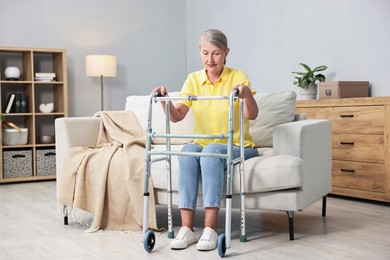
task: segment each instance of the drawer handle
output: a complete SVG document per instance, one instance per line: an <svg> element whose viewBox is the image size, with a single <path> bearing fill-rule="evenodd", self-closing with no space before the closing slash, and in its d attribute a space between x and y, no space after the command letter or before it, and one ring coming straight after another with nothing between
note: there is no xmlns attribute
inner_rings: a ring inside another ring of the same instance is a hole
<svg viewBox="0 0 390 260"><path fill-rule="evenodd" d="M355 170L351 169L340 169L342 172L355 173Z"/></svg>
<svg viewBox="0 0 390 260"><path fill-rule="evenodd" d="M341 141L340 144L343 145L354 145L354 142L347 142Z"/></svg>
<svg viewBox="0 0 390 260"><path fill-rule="evenodd" d="M20 154L15 154L17 155L12 155L12 158L24 158L27 156Z"/></svg>
<svg viewBox="0 0 390 260"><path fill-rule="evenodd" d="M340 115L341 118L351 118L355 116L353 115L348 114L344 115Z"/></svg>
<svg viewBox="0 0 390 260"><path fill-rule="evenodd" d="M44 156L54 156L57 154L54 152L47 152L49 153L45 153Z"/></svg>

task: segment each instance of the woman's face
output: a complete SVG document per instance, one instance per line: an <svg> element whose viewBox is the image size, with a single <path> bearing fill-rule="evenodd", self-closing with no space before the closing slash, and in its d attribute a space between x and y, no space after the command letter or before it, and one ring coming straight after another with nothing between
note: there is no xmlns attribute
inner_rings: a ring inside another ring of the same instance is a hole
<svg viewBox="0 0 390 260"><path fill-rule="evenodd" d="M200 51L202 62L205 68L208 73L217 74L222 72L225 60L228 54L229 50L229 49L224 50L216 46L205 40L202 40L200 44Z"/></svg>

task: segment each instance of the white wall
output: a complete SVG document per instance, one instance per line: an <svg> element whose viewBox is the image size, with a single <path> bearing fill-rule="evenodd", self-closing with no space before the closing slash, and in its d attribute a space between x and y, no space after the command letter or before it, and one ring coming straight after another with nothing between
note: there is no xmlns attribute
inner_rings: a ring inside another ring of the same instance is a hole
<svg viewBox="0 0 390 260"><path fill-rule="evenodd" d="M197 45L199 37L206 28L218 28L225 32L229 39L231 49L226 65L246 70L254 88L259 91L264 92L287 89L298 90L293 84L294 75L290 72L300 70L299 62L307 63L310 67L326 64L329 68L325 73L327 81L350 80L367 80L372 84L372 96L381 96L390 95L390 86L388 78L390 71L390 1L386 0L246 0L216 0L212 1L204 0L193 1L187 0L187 28L188 70L192 71L201 68Z"/></svg>
<svg viewBox="0 0 390 260"><path fill-rule="evenodd" d="M124 97L133 94L148 94L155 85L164 84L171 90L180 90L187 73L202 68L197 47L199 37L206 28L219 28L227 34L231 50L227 65L245 70L256 90L263 92L297 88L293 86L294 75L290 72L301 69L297 63L304 62L311 66L324 64L330 67L326 72L327 80L369 80L372 85L372 96L390 95L390 87L386 76L390 71L390 1L386 0L202 0L95 0L91 1L69 0L37 0L33 1L17 0L0 0L0 46L16 46L62 48L67 50L70 116L89 116L100 109L100 79L85 76L85 54L112 54L118 57L118 77L105 79L105 107L112 110L124 108Z"/></svg>
<svg viewBox="0 0 390 260"><path fill-rule="evenodd" d="M181 85L187 75L186 64L185 1L179 0L95 0L91 1L69 0L64 1L56 0L38 0L34 1L16 0L0 0L0 46L7 46L46 47L51 48L63 48L67 50L69 96L69 116L90 116L100 109L100 79L85 76L85 54L111 54L117 56L118 68L118 77L105 79L105 109L115 110L124 108L124 98L129 95L150 93L151 89L158 84Z"/></svg>

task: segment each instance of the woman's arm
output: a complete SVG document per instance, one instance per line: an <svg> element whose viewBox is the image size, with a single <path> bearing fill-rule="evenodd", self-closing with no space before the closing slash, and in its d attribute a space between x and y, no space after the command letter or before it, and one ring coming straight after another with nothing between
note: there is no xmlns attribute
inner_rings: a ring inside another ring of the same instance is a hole
<svg viewBox="0 0 390 260"><path fill-rule="evenodd" d="M235 86L239 91L239 98L241 98L245 99L244 106L244 117L247 119L252 120L256 119L259 111L258 108L257 104L254 98L251 90L248 86L242 84Z"/></svg>

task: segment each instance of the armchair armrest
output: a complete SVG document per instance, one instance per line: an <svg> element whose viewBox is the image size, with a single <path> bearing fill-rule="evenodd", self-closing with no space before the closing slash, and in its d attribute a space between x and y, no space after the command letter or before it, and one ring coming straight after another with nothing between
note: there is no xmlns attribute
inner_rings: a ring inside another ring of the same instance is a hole
<svg viewBox="0 0 390 260"><path fill-rule="evenodd" d="M290 155L299 157L303 159L304 169L304 183L302 187L306 195L303 201L303 210L304 205L308 205L331 192L332 164L332 133L330 120L302 120L280 125L275 127L273 135L274 155Z"/></svg>
<svg viewBox="0 0 390 260"><path fill-rule="evenodd" d="M56 167L57 189L57 197L58 195L61 178L61 172L66 154L71 147L80 146L92 146L96 144L99 128L100 123L101 119L98 117L69 117L65 118L59 118L55 120L55 125L56 153Z"/></svg>

